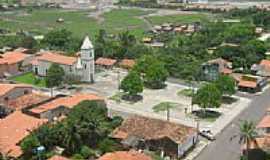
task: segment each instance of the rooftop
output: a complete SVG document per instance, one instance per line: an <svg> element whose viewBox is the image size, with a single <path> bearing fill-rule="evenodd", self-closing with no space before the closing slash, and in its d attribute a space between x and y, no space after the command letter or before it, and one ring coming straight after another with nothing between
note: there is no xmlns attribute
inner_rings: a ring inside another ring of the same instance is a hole
<svg viewBox="0 0 270 160"><path fill-rule="evenodd" d="M96 65L109 66L113 66L117 61L114 59L99 57L101 58L98 58L95 62Z"/></svg>
<svg viewBox="0 0 270 160"><path fill-rule="evenodd" d="M47 122L47 120L35 118L22 113L21 111L15 111L4 119L0 119L0 152L1 152L5 154L9 154L10 156L17 157L21 155L23 153L18 145L20 141L28 135L29 135L29 131L36 129L38 127L43 124Z"/></svg>
<svg viewBox="0 0 270 160"><path fill-rule="evenodd" d="M68 65L73 65L75 62L76 64L77 58L73 57L66 56L55 53L47 52L44 53L40 55L42 56L37 57L37 60L40 61L46 61L55 63L59 64ZM37 62L33 61L31 62L35 64Z"/></svg>
<svg viewBox="0 0 270 160"><path fill-rule="evenodd" d="M121 66L125 68L133 68L133 67L135 64L135 60L131 59L124 59L118 64Z"/></svg>
<svg viewBox="0 0 270 160"><path fill-rule="evenodd" d="M28 55L21 52L17 52L13 51L14 52L7 52L1 55L0 58L0 64L13 64L18 63L22 61L26 58L28 57Z"/></svg>
<svg viewBox="0 0 270 160"><path fill-rule="evenodd" d="M12 90L16 88L33 88L29 85L21 84L0 84L0 96L2 96L6 94Z"/></svg>
<svg viewBox="0 0 270 160"><path fill-rule="evenodd" d="M266 59L262 60L261 59L260 65L262 65L266 67L270 67L270 60L264 60Z"/></svg>
<svg viewBox="0 0 270 160"><path fill-rule="evenodd" d="M87 49L92 49L93 47L93 45L88 36L86 36L81 47L81 49L84 49L82 50Z"/></svg>
<svg viewBox="0 0 270 160"><path fill-rule="evenodd" d="M117 151L119 152L107 153L98 159L99 160L152 160L152 158L151 157L139 152L135 151Z"/></svg>
<svg viewBox="0 0 270 160"><path fill-rule="evenodd" d="M257 128L270 128L270 115L266 115L266 117L265 115L259 123L258 122Z"/></svg>
<svg viewBox="0 0 270 160"><path fill-rule="evenodd" d="M119 127L113 132L112 137L120 139L125 139L129 137L133 136L141 138L145 140L152 140L164 138L166 137L179 144L183 143L190 134L194 134L197 130L194 128L188 127L183 125L156 119L147 118L145 117L135 116L125 120L120 127Z"/></svg>
<svg viewBox="0 0 270 160"><path fill-rule="evenodd" d="M49 97L44 95L34 93L30 93L28 94L27 94L12 100L9 100L8 103L7 107L13 109L17 110L21 110L22 109L32 105L37 104L46 100L50 98Z"/></svg>
<svg viewBox="0 0 270 160"><path fill-rule="evenodd" d="M256 88L257 86L257 82L253 81L250 81L241 79L238 84L239 87L252 88Z"/></svg>
<svg viewBox="0 0 270 160"><path fill-rule="evenodd" d="M32 109L30 111L37 114L45 112L56 108L60 106L64 106L70 108L71 108L83 101L88 100L102 100L104 99L96 95L92 94L76 94L76 95L65 97L58 98L54 100L39 106Z"/></svg>

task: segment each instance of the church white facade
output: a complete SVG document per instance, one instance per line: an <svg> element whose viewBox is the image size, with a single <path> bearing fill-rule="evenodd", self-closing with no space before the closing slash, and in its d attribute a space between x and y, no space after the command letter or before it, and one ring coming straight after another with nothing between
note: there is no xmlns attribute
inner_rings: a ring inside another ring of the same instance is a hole
<svg viewBox="0 0 270 160"><path fill-rule="evenodd" d="M79 77L80 78L82 82L89 82L93 83L94 81L95 69L94 53L94 49L93 45L88 36L84 39L80 52L78 52L77 57L70 57L50 52L44 52L39 55L32 63L33 68L33 72L37 75L42 76L46 76L49 69L51 65L55 63L62 67L65 72L66 75L70 75Z"/></svg>

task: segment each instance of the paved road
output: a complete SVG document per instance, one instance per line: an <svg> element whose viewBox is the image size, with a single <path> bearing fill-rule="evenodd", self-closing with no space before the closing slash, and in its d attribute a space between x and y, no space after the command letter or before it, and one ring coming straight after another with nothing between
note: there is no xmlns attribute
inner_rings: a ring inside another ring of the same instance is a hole
<svg viewBox="0 0 270 160"><path fill-rule="evenodd" d="M239 132L239 127L240 120L251 120L256 122L260 120L263 116L264 115L267 108L270 107L270 89L267 89L263 94L253 99L253 100L247 109L245 110L232 121L232 123L225 128L224 131L217 135L217 140L211 143L195 160L239 160L240 154L240 145L238 142L238 137L231 140L231 137L238 134Z"/></svg>

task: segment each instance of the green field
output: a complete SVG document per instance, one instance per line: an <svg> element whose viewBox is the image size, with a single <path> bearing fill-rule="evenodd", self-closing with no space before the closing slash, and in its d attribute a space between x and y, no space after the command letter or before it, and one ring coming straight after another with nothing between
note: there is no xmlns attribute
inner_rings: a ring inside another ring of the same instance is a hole
<svg viewBox="0 0 270 160"><path fill-rule="evenodd" d="M7 28L13 31L17 31L22 30L35 32L43 34L53 29L58 28L65 28L69 30L74 33L74 35L80 38L87 34L94 37L99 29L104 29L111 33L115 34L124 31L128 29L134 34L139 37L140 37L149 29L145 21L138 16L140 16L155 12L153 11L145 11L137 9L118 9L105 13L98 19L88 16L92 11L74 11L59 9L38 9L31 11L22 10L6 12L0 15L0 28ZM156 16L147 18L153 25L162 23L167 22L178 22L187 23L206 19L208 17L203 14L199 13L197 14L190 14L166 16ZM60 23L56 21L60 18L64 18L64 22Z"/></svg>
<svg viewBox="0 0 270 160"><path fill-rule="evenodd" d="M146 18L154 25L159 24L165 23L163 22L174 23L186 23L199 22L204 21L213 17L208 14L202 13L198 13L196 14L185 14L177 15L161 16L155 16Z"/></svg>
<svg viewBox="0 0 270 160"><path fill-rule="evenodd" d="M42 79L38 80L37 79L33 73L28 73L12 78L11 79L11 80L21 83L33 85L40 87L45 87L45 80L41 78Z"/></svg>

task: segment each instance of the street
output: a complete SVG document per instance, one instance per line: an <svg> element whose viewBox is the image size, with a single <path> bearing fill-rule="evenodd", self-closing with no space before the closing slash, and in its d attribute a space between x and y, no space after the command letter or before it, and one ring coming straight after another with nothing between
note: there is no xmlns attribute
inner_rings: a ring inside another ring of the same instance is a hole
<svg viewBox="0 0 270 160"><path fill-rule="evenodd" d="M263 116L264 115L267 108L270 107L270 89L267 89L263 94L257 97L254 97L253 101L250 104L244 111L233 120L231 124L226 127L219 135L216 136L217 140L209 144L201 153L195 160L240 160L240 155L241 151L240 150L239 137L234 137L239 134L239 125L241 120L245 120L254 121L257 125L257 123Z"/></svg>

